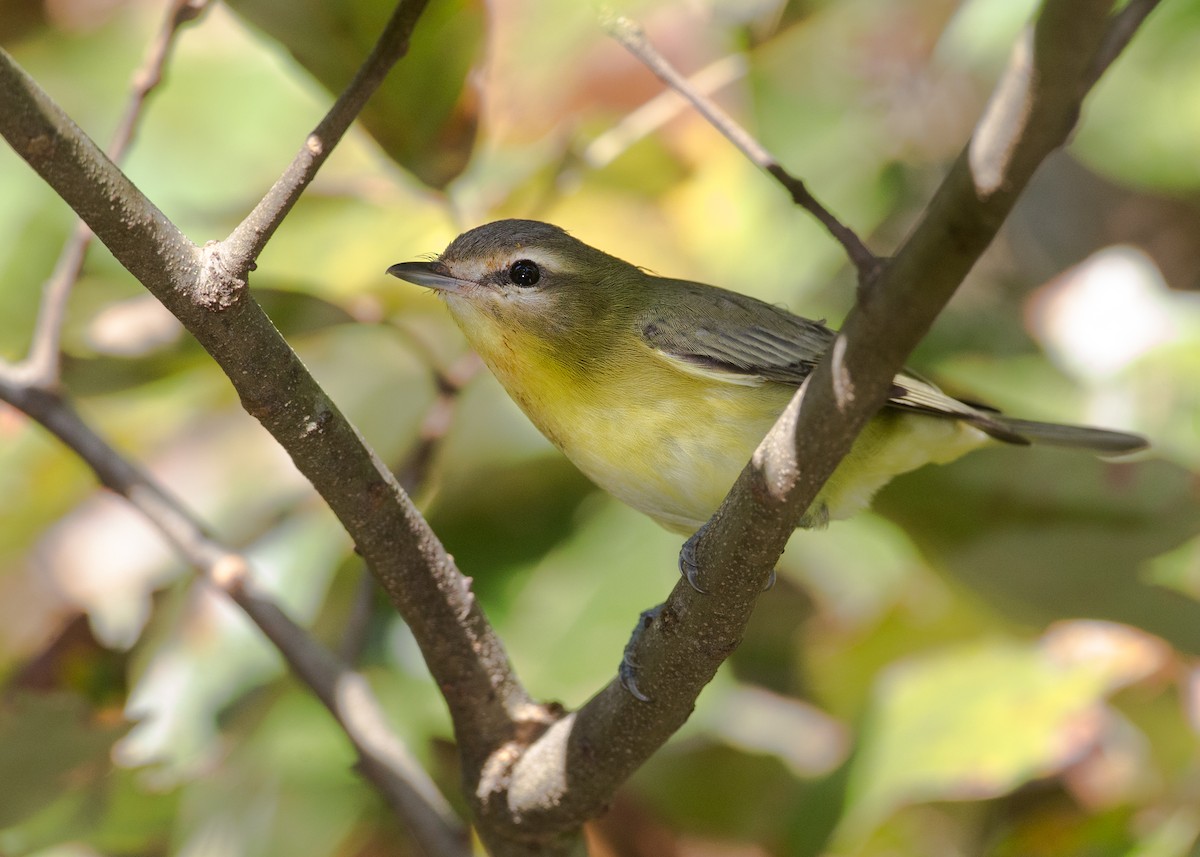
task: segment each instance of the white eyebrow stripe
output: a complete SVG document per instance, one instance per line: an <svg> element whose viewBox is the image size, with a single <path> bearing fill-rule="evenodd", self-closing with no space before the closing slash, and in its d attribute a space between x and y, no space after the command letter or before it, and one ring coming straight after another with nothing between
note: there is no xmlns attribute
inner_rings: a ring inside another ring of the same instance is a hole
<svg viewBox="0 0 1200 857"><path fill-rule="evenodd" d="M450 261L449 266L454 275L464 279L478 282L491 274L508 268L515 262L521 260L530 260L541 267L553 271L565 268L563 256L534 246L526 248L512 248L503 253L492 253L483 258Z"/></svg>
<svg viewBox="0 0 1200 857"><path fill-rule="evenodd" d="M516 248L510 253L502 257L507 262L500 267L506 267L519 260L530 260L543 267L553 270L559 270L563 268L563 258L557 254L548 251L543 248L530 247L528 248Z"/></svg>

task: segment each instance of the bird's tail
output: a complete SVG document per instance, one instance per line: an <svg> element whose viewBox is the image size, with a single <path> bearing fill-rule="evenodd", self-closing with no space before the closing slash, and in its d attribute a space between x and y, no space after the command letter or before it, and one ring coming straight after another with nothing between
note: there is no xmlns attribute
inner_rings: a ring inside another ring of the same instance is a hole
<svg viewBox="0 0 1200 857"><path fill-rule="evenodd" d="M1034 443L1090 450L1102 454L1114 455L1134 452L1148 447L1148 439L1135 434L1090 427L1050 423L1018 419L994 414L987 414L989 421L1000 424L1011 433ZM1007 439L994 434L1002 440Z"/></svg>

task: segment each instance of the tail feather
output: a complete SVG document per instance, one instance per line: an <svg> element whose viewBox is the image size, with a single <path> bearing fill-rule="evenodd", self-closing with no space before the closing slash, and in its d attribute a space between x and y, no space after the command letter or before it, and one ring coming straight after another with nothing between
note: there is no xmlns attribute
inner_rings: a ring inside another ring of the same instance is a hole
<svg viewBox="0 0 1200 857"><path fill-rule="evenodd" d="M1035 443L1065 447L1085 449L1106 454L1118 454L1134 452L1148 447L1148 441L1140 435L1090 427L1040 422L987 414L989 420L1002 425L1012 433Z"/></svg>
<svg viewBox="0 0 1200 857"><path fill-rule="evenodd" d="M1148 441L1139 435L1090 427L1040 422L1007 417L991 407L953 398L932 383L907 370L895 377L889 403L893 407L948 418L963 420L995 439L1005 443L1020 445L1035 443L1085 449L1099 453L1113 455L1133 452L1148 447Z"/></svg>

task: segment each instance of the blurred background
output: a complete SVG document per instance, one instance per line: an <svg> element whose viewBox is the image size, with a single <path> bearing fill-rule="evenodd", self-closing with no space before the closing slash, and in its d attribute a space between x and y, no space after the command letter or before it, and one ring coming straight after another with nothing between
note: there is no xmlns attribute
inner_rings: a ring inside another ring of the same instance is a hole
<svg viewBox="0 0 1200 857"><path fill-rule="evenodd" d="M794 538L740 648L702 696L689 724L632 779L589 834L594 855L1118 855L1164 857L1193 853L1200 828L1200 300L1200 4L1165 0L1089 99L1072 144L1045 164L1002 233L911 361L946 387L1024 417L1104 425L1148 434L1152 452L1120 464L1055 450L997 448L899 479L880 496L872 513ZM836 325L852 303L855 279L839 247L779 189L600 31L589 5L538 0L431 0L411 50L262 254L252 288L330 395L401 475L477 592L533 695L577 707L612 677L638 612L661 601L675 582L679 539L592 488L529 424L467 350L436 297L383 274L390 264L438 252L460 231L498 217L536 217L652 271L740 290ZM233 605L205 590L139 516L102 491L76 457L19 413L0 405L0 855L360 855L417 853L379 799L350 769L354 755L336 726ZM657 47L740 120L879 254L895 250L964 143L1033 5L1025 0L791 0L649 0L620 6L640 19ZM363 667L410 747L458 806L457 765L445 710L407 630L370 586L345 534L193 340L97 245L72 296L65 334L65 385L87 421L185 501L221 540L243 551L289 613ZM385 0L231 0L182 31L162 89L153 95L126 171L195 242L224 237L266 191L356 68L391 9ZM0 42L96 141L111 135L165 4L114 0L0 0ZM6 147L0 155L0 357L18 360L27 348L41 288L73 226L71 211Z"/></svg>

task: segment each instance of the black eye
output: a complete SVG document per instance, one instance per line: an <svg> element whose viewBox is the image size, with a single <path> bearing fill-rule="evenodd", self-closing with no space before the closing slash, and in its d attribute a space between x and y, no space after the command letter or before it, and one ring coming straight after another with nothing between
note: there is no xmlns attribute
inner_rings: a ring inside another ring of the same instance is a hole
<svg viewBox="0 0 1200 857"><path fill-rule="evenodd" d="M514 284L521 287L531 287L538 283L541 277L541 273L537 264L530 260L525 259L514 262L511 266L508 273L509 280Z"/></svg>

